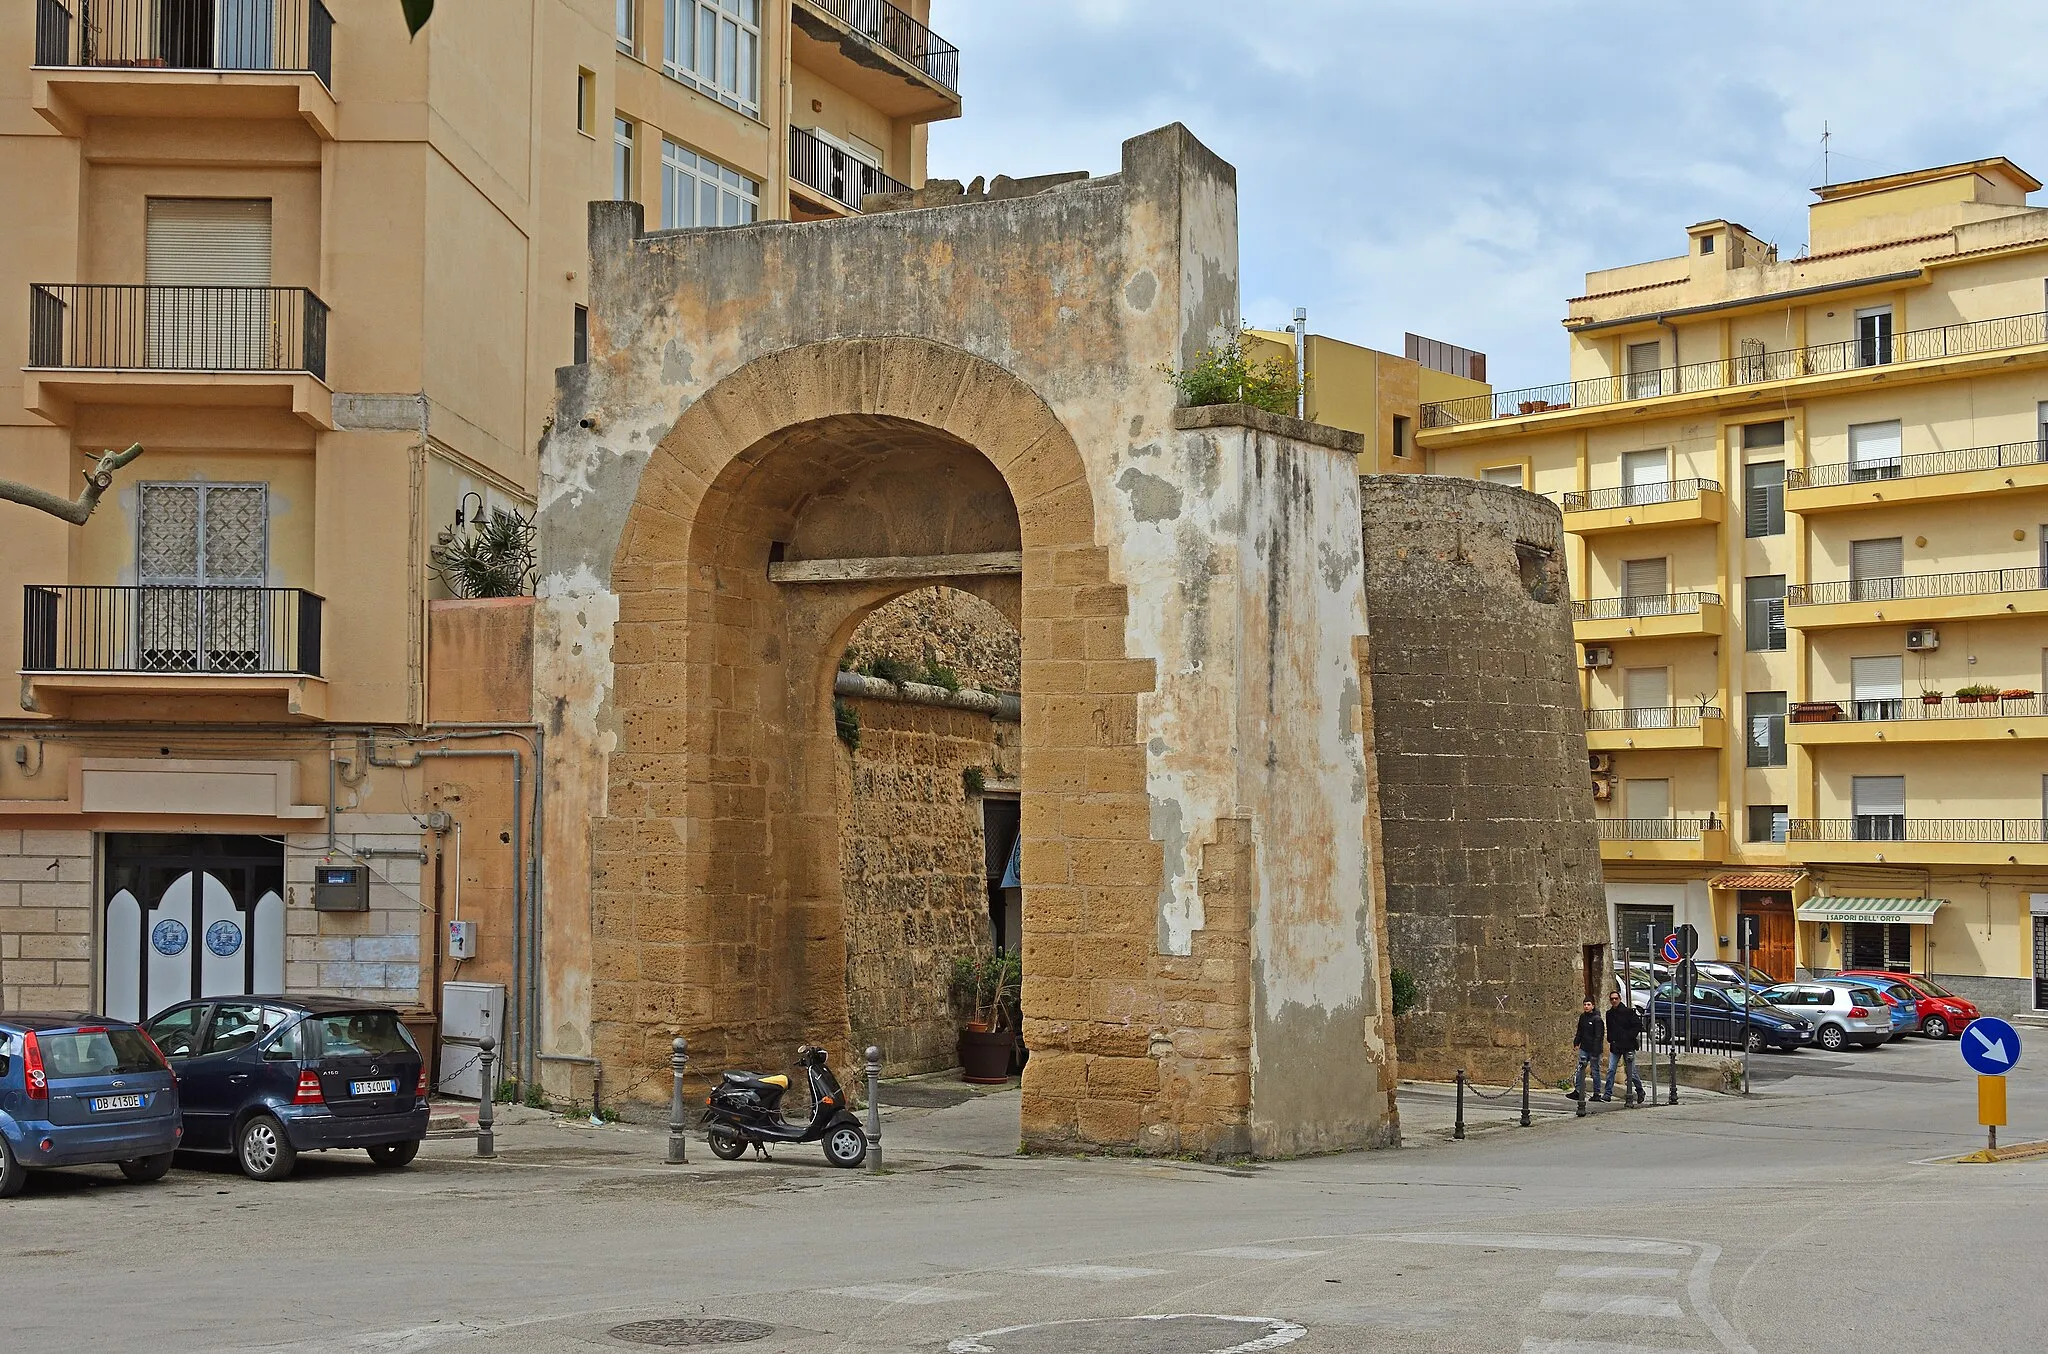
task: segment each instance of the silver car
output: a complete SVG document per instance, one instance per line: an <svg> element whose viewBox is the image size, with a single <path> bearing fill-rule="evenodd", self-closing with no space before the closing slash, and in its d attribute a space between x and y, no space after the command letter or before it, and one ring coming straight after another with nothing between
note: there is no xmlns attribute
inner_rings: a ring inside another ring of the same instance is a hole
<svg viewBox="0 0 2048 1354"><path fill-rule="evenodd" d="M1862 983L1811 981L1779 984L1762 992L1760 1000L1808 1020L1815 1028L1815 1045L1828 1051L1839 1051L1853 1043L1871 1049L1887 1043L1893 1036L1892 1010L1876 987Z"/></svg>

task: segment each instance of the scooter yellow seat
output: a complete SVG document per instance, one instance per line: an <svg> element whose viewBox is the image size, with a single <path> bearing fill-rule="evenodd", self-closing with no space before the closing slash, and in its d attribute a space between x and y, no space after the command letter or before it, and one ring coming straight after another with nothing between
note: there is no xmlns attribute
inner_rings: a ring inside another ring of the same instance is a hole
<svg viewBox="0 0 2048 1354"><path fill-rule="evenodd" d="M776 1086L787 1090L789 1083L789 1077L785 1074L775 1074L775 1075L759 1077L761 1084Z"/></svg>

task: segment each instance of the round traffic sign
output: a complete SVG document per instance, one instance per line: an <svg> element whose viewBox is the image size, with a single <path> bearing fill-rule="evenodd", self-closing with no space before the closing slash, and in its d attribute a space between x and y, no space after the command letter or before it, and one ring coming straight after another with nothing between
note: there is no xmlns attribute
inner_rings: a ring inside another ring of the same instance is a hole
<svg viewBox="0 0 2048 1354"><path fill-rule="evenodd" d="M2016 1029L2006 1021L1991 1017L1978 1017L1965 1027L1959 1042L1962 1056L1971 1069L1982 1075L2003 1075L2017 1065L2020 1055L2020 1041Z"/></svg>
<svg viewBox="0 0 2048 1354"><path fill-rule="evenodd" d="M1666 937L1662 943L1661 952L1662 957L1667 963L1678 964L1683 958L1678 935L1674 933Z"/></svg>

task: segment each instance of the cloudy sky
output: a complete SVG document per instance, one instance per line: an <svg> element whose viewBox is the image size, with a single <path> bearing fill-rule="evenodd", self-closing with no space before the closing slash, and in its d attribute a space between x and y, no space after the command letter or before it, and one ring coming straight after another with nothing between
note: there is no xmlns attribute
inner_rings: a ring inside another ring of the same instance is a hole
<svg viewBox="0 0 2048 1354"><path fill-rule="evenodd" d="M1560 378L1566 358L1558 322L1587 270L1680 254L1686 224L1721 216L1739 220L1792 255L1805 243L1805 208L1822 177L1821 126L1831 126L1835 181L2002 154L2038 175L2048 174L2048 4L1866 0L1635 0L984 0L933 0L933 29L962 49L964 118L933 127L929 172L935 177L1115 170L1123 138L1177 119L1237 167L1246 318L1276 328L1301 303L1315 331L1398 352L1407 329L1486 351L1496 388Z"/></svg>

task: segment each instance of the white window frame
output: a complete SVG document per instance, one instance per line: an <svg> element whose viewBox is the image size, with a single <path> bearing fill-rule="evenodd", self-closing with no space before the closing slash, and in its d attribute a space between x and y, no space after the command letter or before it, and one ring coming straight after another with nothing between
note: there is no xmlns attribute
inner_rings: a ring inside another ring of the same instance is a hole
<svg viewBox="0 0 2048 1354"><path fill-rule="evenodd" d="M614 126L614 200L635 201L634 162L638 127L632 120L615 113Z"/></svg>
<svg viewBox="0 0 2048 1354"><path fill-rule="evenodd" d="M663 69L667 75L749 116L760 118L763 46L761 17L763 0L666 0Z"/></svg>
<svg viewBox="0 0 2048 1354"><path fill-rule="evenodd" d="M1854 365L1858 368L1891 364L1895 359L1894 307L1888 305L1858 308L1854 314L1856 359ZM1871 334L1866 340L1865 331L1866 320L1870 322Z"/></svg>
<svg viewBox="0 0 2048 1354"><path fill-rule="evenodd" d="M636 53L637 0L615 0L615 41L619 50L631 56Z"/></svg>
<svg viewBox="0 0 2048 1354"><path fill-rule="evenodd" d="M761 184L673 139L663 138L661 219L663 229L750 224L758 220ZM717 220L702 220L705 190L711 192ZM687 195L688 211L678 210Z"/></svg>

